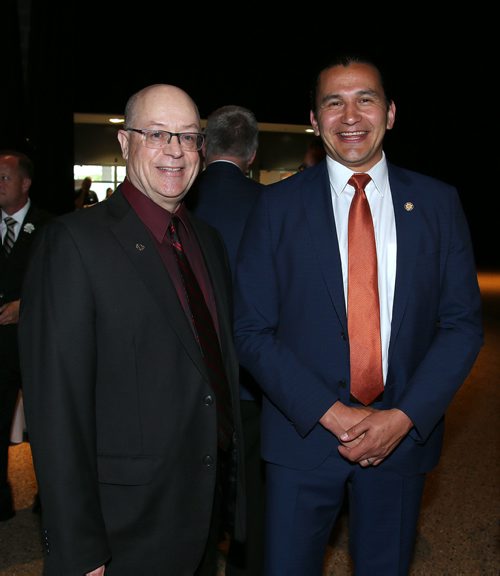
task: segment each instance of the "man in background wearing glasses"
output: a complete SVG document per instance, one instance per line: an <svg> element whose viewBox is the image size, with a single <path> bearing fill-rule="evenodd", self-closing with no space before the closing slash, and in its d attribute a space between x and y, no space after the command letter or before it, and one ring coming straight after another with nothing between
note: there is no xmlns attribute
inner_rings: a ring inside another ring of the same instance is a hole
<svg viewBox="0 0 500 576"><path fill-rule="evenodd" d="M216 546L221 529L243 537L241 466L237 466L241 441L238 388L238 363L232 344L230 308L230 274L222 241L214 229L190 216L181 202L198 174L203 140L197 107L184 91L169 85L151 85L131 97L126 105L125 128L117 134L127 166L127 178L105 203L58 218L40 240L28 274L20 321L21 354L25 379L27 415L42 506L43 537L46 549L45 574L90 575L174 574L180 576L216 574ZM208 322L200 327L200 314Z"/></svg>

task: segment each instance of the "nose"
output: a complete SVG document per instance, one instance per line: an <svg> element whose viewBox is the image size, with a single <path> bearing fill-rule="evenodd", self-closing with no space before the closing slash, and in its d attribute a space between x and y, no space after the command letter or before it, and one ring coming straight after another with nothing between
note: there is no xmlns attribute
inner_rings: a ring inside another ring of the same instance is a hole
<svg viewBox="0 0 500 576"><path fill-rule="evenodd" d="M179 157L183 155L182 149L180 145L180 139L179 135L174 134L170 134L170 137L167 143L163 146L162 150L163 154L170 155L175 157Z"/></svg>
<svg viewBox="0 0 500 576"><path fill-rule="evenodd" d="M344 106L343 113L343 122L350 124L354 124L360 120L361 116L357 107L356 103L352 102L346 102Z"/></svg>

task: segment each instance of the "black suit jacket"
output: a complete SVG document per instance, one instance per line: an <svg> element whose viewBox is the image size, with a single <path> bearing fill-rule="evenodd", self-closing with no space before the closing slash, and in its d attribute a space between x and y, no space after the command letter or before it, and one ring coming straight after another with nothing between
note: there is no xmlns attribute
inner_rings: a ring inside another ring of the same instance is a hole
<svg viewBox="0 0 500 576"><path fill-rule="evenodd" d="M42 503L44 538L51 553L46 557L45 575L79 576L112 558L105 574L170 574L192 576L202 556L210 524L216 476L217 438L215 402L201 353L173 285L149 233L119 189L107 200L93 207L55 220L44 232L29 269L21 310L20 337L28 424ZM230 313L230 276L222 240L212 228L192 218L192 223L203 253L216 298L222 349L235 408L238 404L238 365L233 348ZM241 534L243 520L241 480L238 486L236 532ZM242 436L239 411L234 414L237 436Z"/></svg>
<svg viewBox="0 0 500 576"><path fill-rule="evenodd" d="M9 255L5 255L4 251L0 247L0 305L20 299L22 285L33 242L42 227L51 216L47 211L37 208L32 203L22 223L21 229ZM10 324L5 326L0 326L0 361L3 366L7 366L18 372L17 335L17 325Z"/></svg>

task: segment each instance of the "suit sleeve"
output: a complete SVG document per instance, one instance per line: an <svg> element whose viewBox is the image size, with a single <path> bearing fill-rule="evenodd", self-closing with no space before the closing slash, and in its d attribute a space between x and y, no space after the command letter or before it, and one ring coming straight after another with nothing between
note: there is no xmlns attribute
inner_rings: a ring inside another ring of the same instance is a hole
<svg viewBox="0 0 500 576"><path fill-rule="evenodd" d="M303 363L282 336L283 332L283 319L280 324L281 292L284 288L278 274L274 249L277 233L272 228L269 215L272 210L267 204L267 193L262 193L259 198L248 220L237 256L235 291L235 339L239 358L242 365L250 371L268 397L286 416L293 424L301 436L305 437L318 422L321 416L339 399L321 376Z"/></svg>
<svg viewBox="0 0 500 576"><path fill-rule="evenodd" d="M415 428L412 434L418 441L425 441L442 418L457 391L467 377L475 361L483 342L480 295L471 241L468 227L457 192L453 189L446 211L447 215L447 225L440 226L443 237L440 265L441 269L439 291L439 305L436 331L427 352L410 377L401 400L397 406L411 418Z"/></svg>
<svg viewBox="0 0 500 576"><path fill-rule="evenodd" d="M43 530L48 554L46 560L47 574L81 575L105 563L111 557L100 507L97 477L95 420L95 380L96 346L93 294L78 248L65 226L59 222L52 222L42 231L31 261L24 284L19 329L19 338L27 421L43 512Z"/></svg>

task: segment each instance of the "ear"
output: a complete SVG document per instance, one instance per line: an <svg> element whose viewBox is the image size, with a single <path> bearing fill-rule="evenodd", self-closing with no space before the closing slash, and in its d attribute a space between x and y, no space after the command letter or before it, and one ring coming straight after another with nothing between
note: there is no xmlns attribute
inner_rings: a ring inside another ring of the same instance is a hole
<svg viewBox="0 0 500 576"><path fill-rule="evenodd" d="M23 177L22 182L22 192L27 195L32 183L32 180L28 177Z"/></svg>
<svg viewBox="0 0 500 576"><path fill-rule="evenodd" d="M122 153L123 158L126 160L128 159L129 147L129 141L130 133L124 130L119 130L118 133L117 137L119 141L121 147Z"/></svg>
<svg viewBox="0 0 500 576"><path fill-rule="evenodd" d="M313 110L311 110L310 113L310 121L313 128L316 136L320 136L319 126L318 122L316 118Z"/></svg>
<svg viewBox="0 0 500 576"><path fill-rule="evenodd" d="M253 163L255 159L257 151L254 151L252 155L249 157L248 162L248 167L250 167Z"/></svg>
<svg viewBox="0 0 500 576"><path fill-rule="evenodd" d="M396 108L394 103L395 102L391 101L389 107L387 115L386 129L389 130L393 128L395 121L396 112Z"/></svg>

